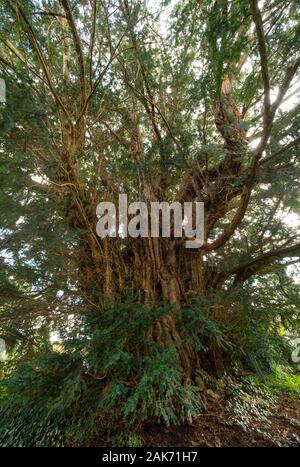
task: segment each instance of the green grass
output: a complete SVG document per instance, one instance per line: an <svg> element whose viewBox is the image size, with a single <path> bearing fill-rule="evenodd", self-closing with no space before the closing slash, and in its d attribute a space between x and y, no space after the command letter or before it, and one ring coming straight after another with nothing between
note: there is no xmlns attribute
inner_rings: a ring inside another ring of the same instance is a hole
<svg viewBox="0 0 300 467"><path fill-rule="evenodd" d="M268 392L273 393L282 392L287 394L293 397L300 397L300 373L298 369L291 369L290 367L286 367L282 365L277 364L272 366L272 373L266 377L264 384L260 382L258 377L253 375L249 377L249 380L254 382L257 385L261 387Z"/></svg>

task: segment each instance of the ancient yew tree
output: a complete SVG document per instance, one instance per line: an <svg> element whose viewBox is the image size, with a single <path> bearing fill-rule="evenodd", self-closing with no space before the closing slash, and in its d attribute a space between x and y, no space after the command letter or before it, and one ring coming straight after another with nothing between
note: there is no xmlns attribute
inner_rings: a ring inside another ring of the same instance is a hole
<svg viewBox="0 0 300 467"><path fill-rule="evenodd" d="M100 354L95 342L96 367L83 364L83 368L116 404L151 371L147 365L120 374L126 358L146 358L172 350L177 373L173 376L184 389L193 383L196 371L203 369L213 374L220 374L231 367L234 359L242 359L258 344L244 337L259 328L264 346L277 325L298 319L295 306L298 299L293 278L300 249L297 222L285 222L285 216L295 219L299 201L299 100L297 96L300 71L299 38L299 2L287 0L233 0L161 2L99 0L42 0L9 1L1 0L0 54L1 76L6 82L6 102L1 104L1 234L3 297L0 305L1 327L9 345L13 346L21 340L26 357L39 353L35 339L48 339L52 332L88 323L99 338ZM120 193L127 193L129 201L205 202L205 242L199 249L187 249L183 238L145 238L99 237L96 233L96 207L100 201L113 201L117 206ZM110 332L119 351L113 364L104 363L111 346L101 348ZM113 324L123 317L130 328L121 339ZM166 359L160 364L171 371L173 363ZM114 309L113 319L108 318L108 309ZM135 410L142 404L136 395ZM170 402L175 395L170 393L165 399ZM139 342L139 331L147 341Z"/></svg>

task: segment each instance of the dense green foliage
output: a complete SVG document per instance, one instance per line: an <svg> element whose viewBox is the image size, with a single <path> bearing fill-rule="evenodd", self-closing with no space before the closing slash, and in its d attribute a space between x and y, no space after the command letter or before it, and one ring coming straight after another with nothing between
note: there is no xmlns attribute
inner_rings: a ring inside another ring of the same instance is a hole
<svg viewBox="0 0 300 467"><path fill-rule="evenodd" d="M214 389L218 380L229 374L246 376L273 391L281 388L296 395L299 391L299 370L291 358L290 339L300 334L299 264L299 157L300 127L299 78L299 0L239 0L117 1L0 0L0 76L6 82L6 103L0 103L0 335L6 342L8 360L0 363L0 444L4 446L56 446L141 445L135 428L148 419L166 425L183 423L205 408L199 377ZM203 250L193 253L165 238L152 249L138 239L101 241L95 236L96 206L100 200L114 200L117 193L127 193L130 199L201 200L205 203L207 228ZM222 396L235 398L234 384ZM175 260L167 263L173 251Z"/></svg>
<svg viewBox="0 0 300 467"><path fill-rule="evenodd" d="M147 337L150 325L160 316L169 312L167 307L150 310L131 301L107 306L100 319L89 323L82 321L61 334L58 343L51 344L37 332L34 338L35 346L33 355L17 347L11 354L13 358L20 355L18 364L8 361L2 369L1 398L1 413L0 444L6 446L34 446L103 445L106 440L113 445L129 445L135 442L134 428L136 424L153 417L167 425L180 423L202 410L202 395L197 387L197 381L188 386L181 386L181 369L176 360L175 348L165 349ZM223 319L210 319L205 313L207 300L196 300L185 314L185 320L181 324L185 338L181 345L192 340L197 343L197 348L203 352L204 360L209 360L207 342L214 342L217 349L231 350L235 356L236 371L248 370L248 374L253 374L271 390L280 389L295 392L299 391L299 376L289 374L291 346L285 342L276 320L278 313L275 307L263 302L259 303L259 315L253 320L253 289L237 297L213 297L213 303L223 307L226 299L230 303L249 303L239 321L224 323ZM270 367L277 364L273 377ZM294 312L292 308L290 316L293 325ZM215 356L217 369L219 356L216 352ZM232 386L227 397L231 396ZM284 316L289 319L289 312Z"/></svg>

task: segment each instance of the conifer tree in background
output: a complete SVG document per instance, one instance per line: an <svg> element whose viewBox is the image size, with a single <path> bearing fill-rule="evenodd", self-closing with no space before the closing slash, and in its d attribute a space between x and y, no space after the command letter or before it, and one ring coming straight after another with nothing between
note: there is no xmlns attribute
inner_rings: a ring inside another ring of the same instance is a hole
<svg viewBox="0 0 300 467"><path fill-rule="evenodd" d="M28 397L46 385L51 400L90 401L93 394L97 408L108 409L125 401L124 413L150 414L172 421L179 399L192 407L195 393L180 392L192 388L196 372L203 370L218 377L239 361L261 371L264 362L278 350L280 328L297 329L299 321L297 285L294 280L300 248L297 214L299 207L299 173L300 113L299 90L300 61L299 48L300 29L298 0L242 0L155 2L120 0L29 0L17 1L1 0L0 75L6 82L6 102L0 105L1 130L0 209L1 286L0 319L1 333L13 355L12 361L27 362L32 371L37 357L43 359L38 373L14 381ZM205 241L200 249L187 250L183 238L99 238L96 233L96 207L101 200L117 203L119 194L126 193L129 201L205 202ZM60 334L59 348L55 350L49 337ZM19 363L9 369L10 378ZM58 394L55 379L63 390Z"/></svg>

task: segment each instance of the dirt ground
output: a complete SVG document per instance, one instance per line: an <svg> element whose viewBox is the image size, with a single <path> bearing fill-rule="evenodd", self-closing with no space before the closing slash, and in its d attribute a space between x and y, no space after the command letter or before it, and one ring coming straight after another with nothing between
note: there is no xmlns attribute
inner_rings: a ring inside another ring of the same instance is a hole
<svg viewBox="0 0 300 467"><path fill-rule="evenodd" d="M255 447L262 447L283 446L300 447L300 401L282 395L278 397L272 413L265 422L261 421L259 422L249 430L243 429L239 424L232 421L222 402L213 402L206 408L206 412L200 414L195 417L189 425L164 428L159 424L149 423L143 426L140 433L145 446L150 447Z"/></svg>

